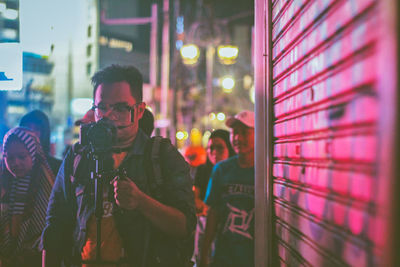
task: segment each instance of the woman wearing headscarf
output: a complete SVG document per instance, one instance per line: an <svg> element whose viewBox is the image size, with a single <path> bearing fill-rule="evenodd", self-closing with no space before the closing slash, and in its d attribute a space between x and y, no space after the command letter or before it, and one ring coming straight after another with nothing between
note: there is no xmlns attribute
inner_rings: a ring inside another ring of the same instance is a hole
<svg viewBox="0 0 400 267"><path fill-rule="evenodd" d="M208 184L211 174L213 168L215 164L230 157L235 155L235 153L230 142L230 135L228 131L220 129L217 129L211 133L208 142L206 150L207 152L207 160L205 164L199 166L196 172L194 183L194 192L195 198L196 210L198 217L198 222L196 231L195 244L195 254L197 258L200 252L199 250L205 228L206 217L208 208L204 201Z"/></svg>
<svg viewBox="0 0 400 267"><path fill-rule="evenodd" d="M41 253L39 249L39 244L42 231L45 225L45 219L47 206L54 180L54 175L47 162L45 154L40 144L38 137L29 129L22 127L17 127L12 129L4 136L3 147L3 158L0 169L0 267L41 267Z"/></svg>
<svg viewBox="0 0 400 267"><path fill-rule="evenodd" d="M57 175L60 166L62 162L61 160L54 157L50 155L50 125L48 117L45 113L39 110L33 110L22 117L20 121L20 126L25 127L30 129L39 137L40 143L46 156L47 161L54 174Z"/></svg>

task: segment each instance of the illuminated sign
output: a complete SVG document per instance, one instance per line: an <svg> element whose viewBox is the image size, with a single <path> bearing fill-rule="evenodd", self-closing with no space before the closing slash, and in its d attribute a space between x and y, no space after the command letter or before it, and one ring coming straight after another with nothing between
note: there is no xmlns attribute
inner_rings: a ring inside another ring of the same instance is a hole
<svg viewBox="0 0 400 267"><path fill-rule="evenodd" d="M91 98L76 98L71 101L71 109L74 115L81 115L81 116L85 115L87 111L91 109L93 104L93 99Z"/></svg>
<svg viewBox="0 0 400 267"><path fill-rule="evenodd" d="M25 68L25 70L23 80L23 86L26 87L30 86L29 87L31 91L37 91L46 94L51 94L53 89L54 79L46 75L35 73L27 72Z"/></svg>
<svg viewBox="0 0 400 267"><path fill-rule="evenodd" d="M133 47L133 46L132 42L122 40L114 38L109 38L104 36L100 36L99 41L100 45L104 46L108 46L110 48L116 48L125 49L126 52L131 52Z"/></svg>
<svg viewBox="0 0 400 267"><path fill-rule="evenodd" d="M0 43L0 90L22 90L22 51L21 47L19 43Z"/></svg>

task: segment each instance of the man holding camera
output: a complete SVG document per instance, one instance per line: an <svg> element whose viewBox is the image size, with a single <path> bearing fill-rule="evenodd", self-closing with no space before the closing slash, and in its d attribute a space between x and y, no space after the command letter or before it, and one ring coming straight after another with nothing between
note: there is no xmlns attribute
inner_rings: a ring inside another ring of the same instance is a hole
<svg viewBox="0 0 400 267"><path fill-rule="evenodd" d="M170 143L162 143L160 149L160 164L163 181L161 196L156 197L152 195L152 187L150 175L145 166L147 160L145 156L147 147L151 139L138 128L138 122L144 113L145 105L142 101L142 76L136 68L113 65L96 73L92 78L94 89L94 103L93 107L96 124L112 125L117 131L109 153L102 152L104 169L111 170L96 177L103 183L103 199L100 222L96 221L94 196L96 191L91 178L92 163L85 155L84 143L80 148L67 154L61 167L50 198L45 227L42 238L45 266L60 266L62 259L66 265L79 265L83 262L89 266L103 266L108 262L112 266L186 266L187 262L180 248L181 241L191 235L195 228L196 221L194 203L188 166L181 155ZM101 247L97 249L97 233L100 233ZM104 142L90 139L95 137L88 136L89 142ZM116 170L123 170L124 174L116 174ZM96 223L101 225L100 231ZM93 145L91 151L96 150Z"/></svg>

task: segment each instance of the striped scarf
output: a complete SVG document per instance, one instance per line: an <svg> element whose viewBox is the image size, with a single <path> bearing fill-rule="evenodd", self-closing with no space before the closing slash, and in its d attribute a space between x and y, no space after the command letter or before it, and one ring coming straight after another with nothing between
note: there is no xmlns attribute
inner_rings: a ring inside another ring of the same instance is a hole
<svg viewBox="0 0 400 267"><path fill-rule="evenodd" d="M45 219L48 202L54 181L54 176L47 162L38 138L31 130L23 127L17 127L12 129L5 135L3 143L3 153L6 153L9 148L12 139L16 138L25 145L32 159L33 165L30 177L18 178L23 180L23 182L19 182L5 169L4 158L2 164L2 169L0 175L1 212L0 217L0 256L11 259L19 254L23 250L37 250L42 231L45 225ZM24 203L17 203L16 199L24 199Z"/></svg>

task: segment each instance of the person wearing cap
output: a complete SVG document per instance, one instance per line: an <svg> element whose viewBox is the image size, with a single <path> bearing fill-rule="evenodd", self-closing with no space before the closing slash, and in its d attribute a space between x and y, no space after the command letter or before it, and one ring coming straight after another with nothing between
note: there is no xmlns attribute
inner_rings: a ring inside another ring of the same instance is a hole
<svg viewBox="0 0 400 267"><path fill-rule="evenodd" d="M211 175L206 194L205 202L209 207L205 235L201 251L200 267L211 266L219 267L248 266L254 266L254 113L250 111L242 111L233 117L227 118L226 125L232 130L230 135L232 145L237 155L216 164ZM215 237L215 252L211 262L208 257L211 244Z"/></svg>

